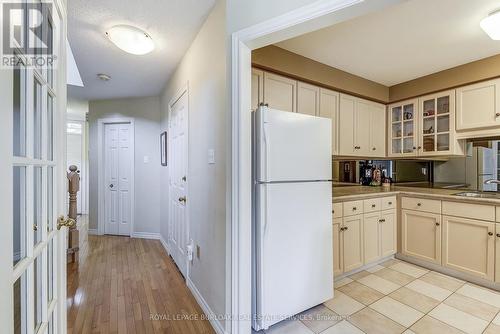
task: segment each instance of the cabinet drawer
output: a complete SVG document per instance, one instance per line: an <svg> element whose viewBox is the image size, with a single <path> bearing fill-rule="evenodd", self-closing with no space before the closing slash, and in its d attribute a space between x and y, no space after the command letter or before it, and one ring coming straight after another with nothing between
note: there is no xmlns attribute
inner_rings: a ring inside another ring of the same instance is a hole
<svg viewBox="0 0 500 334"><path fill-rule="evenodd" d="M343 204L341 203L333 203L333 208L332 215L333 213L333 218L341 218L343 215Z"/></svg>
<svg viewBox="0 0 500 334"><path fill-rule="evenodd" d="M412 210L436 213L441 214L441 201L437 200L434 200L418 198L402 197L402 208Z"/></svg>
<svg viewBox="0 0 500 334"><path fill-rule="evenodd" d="M475 204L453 202L443 201L442 204L442 214L444 215L482 220L495 222L495 208L494 206Z"/></svg>
<svg viewBox="0 0 500 334"><path fill-rule="evenodd" d="M363 201L360 200L358 201L343 202L343 216L349 216L363 213Z"/></svg>
<svg viewBox="0 0 500 334"><path fill-rule="evenodd" d="M390 197L385 197L381 199L381 209L384 210L395 209L397 206L397 201L396 196L392 196Z"/></svg>
<svg viewBox="0 0 500 334"><path fill-rule="evenodd" d="M381 199L379 198L373 198L375 199L371 199L365 200L363 202L363 209L364 213L374 212L382 210L381 209Z"/></svg>

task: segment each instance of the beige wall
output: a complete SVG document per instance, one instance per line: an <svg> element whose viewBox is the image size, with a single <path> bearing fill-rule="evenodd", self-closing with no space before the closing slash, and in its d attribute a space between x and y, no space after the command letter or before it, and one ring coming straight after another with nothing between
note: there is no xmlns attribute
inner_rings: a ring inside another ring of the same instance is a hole
<svg viewBox="0 0 500 334"><path fill-rule="evenodd" d="M389 88L383 85L329 66L275 46L272 45L252 51L252 65L266 69L271 69L276 72L284 74L305 81L315 84L351 94L367 98L380 102L385 103L389 101Z"/></svg>
<svg viewBox="0 0 500 334"><path fill-rule="evenodd" d="M226 126L229 122L226 116L227 93L226 86L226 48L225 1L218 1L165 87L161 96L162 130L166 130L168 122L168 105L174 96L187 84L189 88L189 117L188 128L189 132L188 173L188 191L190 237L201 250L199 259L195 255L190 267L189 277L216 316L226 314L226 272L231 269L226 267L226 161L227 157L226 144ZM164 167L161 172L161 233L164 239L168 240L168 170ZM207 164L208 149L215 149L216 164Z"/></svg>

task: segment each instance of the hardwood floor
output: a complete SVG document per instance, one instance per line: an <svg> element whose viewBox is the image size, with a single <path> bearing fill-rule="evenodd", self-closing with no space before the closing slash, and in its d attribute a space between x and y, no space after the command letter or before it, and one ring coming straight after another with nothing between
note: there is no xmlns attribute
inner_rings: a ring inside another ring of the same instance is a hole
<svg viewBox="0 0 500 334"><path fill-rule="evenodd" d="M187 287L181 275L159 241L113 236L89 236L87 247L81 251L79 264L68 264L67 297L68 323L68 333L183 333L215 333L207 320L190 320L202 318L203 312Z"/></svg>

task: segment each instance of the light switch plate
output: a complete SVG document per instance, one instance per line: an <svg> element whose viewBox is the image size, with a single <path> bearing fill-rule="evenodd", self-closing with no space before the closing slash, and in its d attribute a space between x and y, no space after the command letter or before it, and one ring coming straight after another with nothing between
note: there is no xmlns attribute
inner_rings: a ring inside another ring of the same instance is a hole
<svg viewBox="0 0 500 334"><path fill-rule="evenodd" d="M208 163L211 164L215 164L215 150L213 149L209 149L208 152Z"/></svg>
<svg viewBox="0 0 500 334"><path fill-rule="evenodd" d="M144 156L143 161L145 163L149 163L149 156Z"/></svg>

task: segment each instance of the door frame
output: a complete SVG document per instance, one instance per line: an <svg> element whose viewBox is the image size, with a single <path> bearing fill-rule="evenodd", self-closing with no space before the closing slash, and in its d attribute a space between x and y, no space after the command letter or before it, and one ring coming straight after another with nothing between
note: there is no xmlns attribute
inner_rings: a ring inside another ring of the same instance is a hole
<svg viewBox="0 0 500 334"><path fill-rule="evenodd" d="M87 150L88 146L87 121L84 119L79 118L71 115L67 115L67 122L72 123L82 123L82 148L81 146L82 154L81 160L83 165L78 166L80 171L80 175L84 182L80 182L80 194L81 206L82 212L79 212L83 215L88 215L89 204L88 171L88 155Z"/></svg>
<svg viewBox="0 0 500 334"><path fill-rule="evenodd" d="M168 103L167 130L168 128L167 137L167 154L167 164L171 161L170 156L172 151L171 146L172 142L171 138L170 123L172 107L184 94L187 94L186 128L186 150L185 154L186 162L186 176L187 180L185 186L186 196L187 200L185 203L185 208L186 212L185 216L187 245L193 244L190 238L190 211L189 180L190 182L189 173L189 101L189 82L185 82L187 83L181 87ZM170 243L171 226L170 215L171 211L168 210L169 214L168 219L168 231L167 242L169 255L171 254L172 250ZM188 282L190 271L190 262L188 256L186 259L186 274L185 281ZM170 206L170 187L171 169L167 167L168 169L168 202Z"/></svg>
<svg viewBox="0 0 500 334"><path fill-rule="evenodd" d="M111 117L109 118L102 118L98 119L98 170L97 174L98 196L98 235L104 235L105 229L105 205L104 201L105 197L105 189L103 180L105 172L104 160L104 141L105 137L104 133L106 124L120 124L129 123L132 129L130 139L132 152L131 157L132 161L131 170L130 205L131 205L130 212L131 217L130 220L130 232L129 236L132 237L134 233L135 209L135 122L134 118L120 117Z"/></svg>
<svg viewBox="0 0 500 334"><path fill-rule="evenodd" d="M233 315L233 320L226 322L231 334L251 333L252 268L251 236L252 214L252 154L251 119L251 51L255 49L279 42L375 11L390 5L399 3L405 0L382 0L376 3L359 0L320 0L232 33L231 38L230 116L231 122L230 126L231 184L230 193L227 199L231 209L227 224L226 250L226 263L230 268L231 282L226 291L230 295L231 302L226 312ZM349 11L341 11L349 7Z"/></svg>

